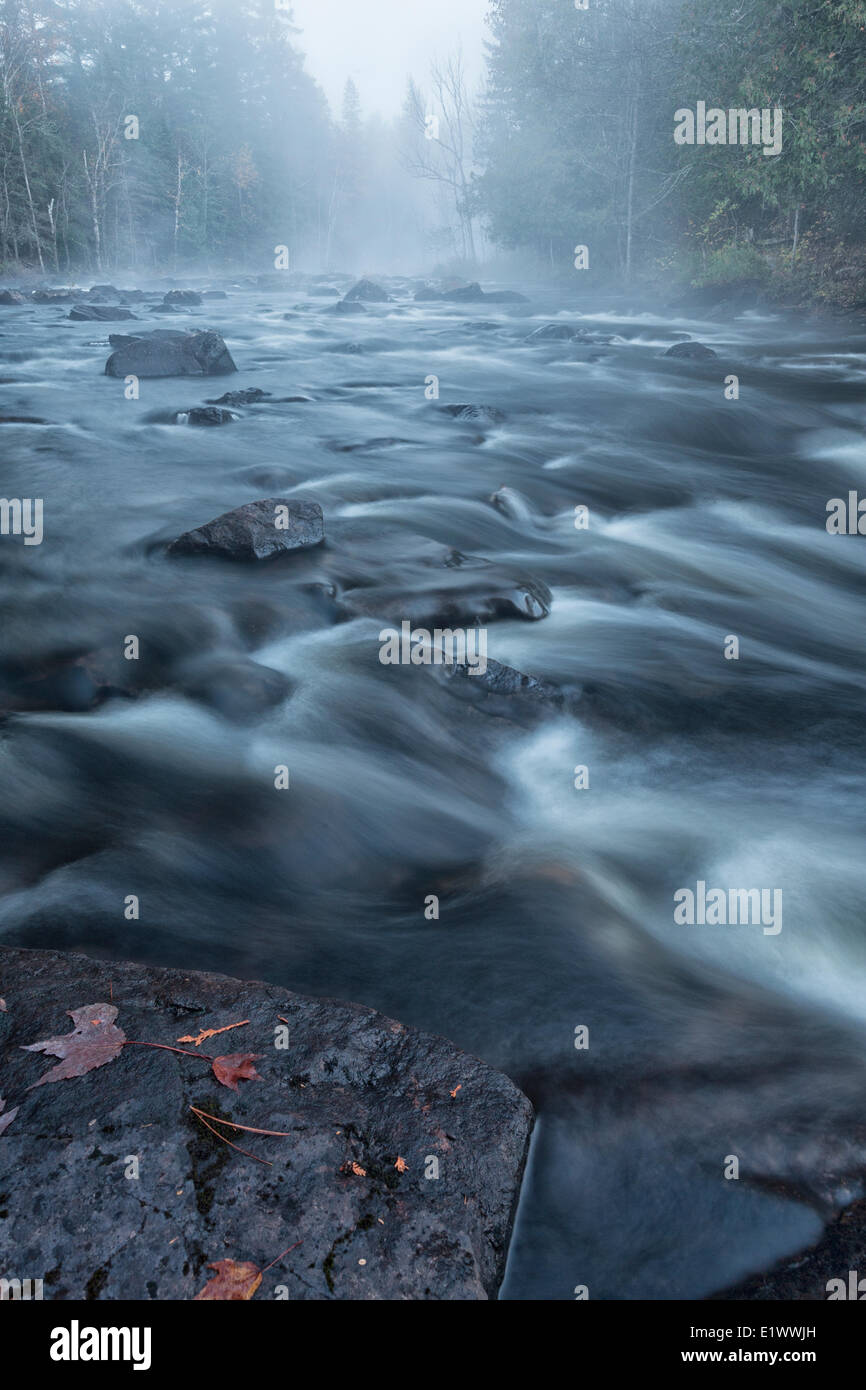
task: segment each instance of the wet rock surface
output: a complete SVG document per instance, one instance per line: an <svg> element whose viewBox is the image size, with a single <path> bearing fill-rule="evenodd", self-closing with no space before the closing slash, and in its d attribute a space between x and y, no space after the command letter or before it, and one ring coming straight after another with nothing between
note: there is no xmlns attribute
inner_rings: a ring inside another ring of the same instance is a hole
<svg viewBox="0 0 866 1390"><path fill-rule="evenodd" d="M169 546L169 554L178 556L207 554L242 560L261 560L282 552L319 545L324 537L322 509L317 503L295 499L268 499L250 503L235 509L194 530L185 533Z"/></svg>
<svg viewBox="0 0 866 1390"><path fill-rule="evenodd" d="M136 335L110 335L109 342L115 350L106 363L105 374L114 377L136 376L146 378L174 376L199 376L222 375L236 372L237 368L221 335L213 330L186 332L176 330L161 329Z"/></svg>
<svg viewBox="0 0 866 1390"><path fill-rule="evenodd" d="M532 1121L531 1104L508 1078L443 1039L415 1031L360 1005L297 995L277 986L63 954L0 947L0 978L7 1011L0 1013L0 1058L7 1104L20 1108L0 1140L3 1163L0 1270L21 1269L44 1281L44 1297L59 1300L189 1300L213 1277L207 1264L220 1259L248 1260L263 1268L289 1247L301 1243L265 1274L256 1299L339 1300L473 1300L494 1298L501 1280ZM111 1061L86 1075L32 1088L49 1069L49 1057L22 1049L73 1029L68 1011L111 1001L126 1039L189 1049L195 1056L130 1043ZM257 1079L239 1081L236 1093L217 1082L207 1057L254 1053ZM281 1138L249 1133L197 1118L190 1106L220 1120L281 1132ZM176 1040L244 1021L243 1026L204 1040L199 1048ZM232 1149L213 1133L214 1128L265 1163Z"/></svg>

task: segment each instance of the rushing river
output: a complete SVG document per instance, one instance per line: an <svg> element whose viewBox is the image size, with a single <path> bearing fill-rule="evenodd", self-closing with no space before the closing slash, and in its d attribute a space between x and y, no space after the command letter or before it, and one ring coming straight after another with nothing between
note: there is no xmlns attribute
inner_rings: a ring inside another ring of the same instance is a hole
<svg viewBox="0 0 866 1390"><path fill-rule="evenodd" d="M720 323L625 311L540 289L524 305L415 303L395 285L398 301L344 318L324 296L242 289L170 320L133 306L142 327L217 327L240 369L229 379L142 381L138 401L103 373L112 325L68 322L68 306L0 308L1 413L47 422L0 424L3 496L44 499L44 542L0 537L3 614L0 661L22 696L1 727L2 939L266 979L305 993L349 998L446 1037L509 1073L537 1105L537 1123L502 1297L568 1299L584 1284L592 1299L699 1298L816 1239L829 1215L858 1192L866 1161L866 934L863 908L864 537L827 534L826 501L866 487L866 338L847 326L748 314ZM489 574L492 585L538 580L553 592L549 617L494 616L487 624L489 657L564 687L567 704L536 719L501 717L468 703L426 669L379 663L380 629L426 612L424 597L444 586L457 595ZM325 546L255 567L165 557L165 542L247 500L294 496L318 500L325 514ZM782 890L783 926L677 924L673 894L702 880L709 888ZM161 423L170 413L249 385L273 394L221 429ZM251 660L288 677L292 693L269 707L237 709L230 689ZM701 364L663 358L676 334L690 334L719 355ZM557 318L589 330L585 340L526 342L531 331ZM90 709L86 669L110 667L117 694ZM440 407L459 402L494 406L505 418L456 419ZM493 564L445 565L451 549ZM121 656L128 635L140 639L138 663ZM739 400L725 399L727 375L739 376ZM277 766L290 768L289 790L274 788ZM739 1181L724 1178L728 1156L739 1157ZM439 920L424 916L429 895L440 898Z"/></svg>

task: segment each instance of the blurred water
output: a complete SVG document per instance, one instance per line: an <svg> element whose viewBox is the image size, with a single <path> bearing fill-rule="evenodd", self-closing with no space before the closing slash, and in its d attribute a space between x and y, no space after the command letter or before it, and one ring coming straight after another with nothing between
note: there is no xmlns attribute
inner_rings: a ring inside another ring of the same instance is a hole
<svg viewBox="0 0 866 1390"><path fill-rule="evenodd" d="M352 319L330 315L322 298L243 291L170 322L135 306L143 327L212 326L223 331L241 372L229 379L143 381L138 402L103 374L108 327L67 322L63 308L0 309L3 414L43 417L45 425L1 425L3 495L44 498L44 544L0 539L0 668L52 671L60 653L119 654L126 634L140 635L136 698L10 714L0 738L3 939L268 979L302 992L349 997L446 1036L510 1073L540 1111L503 1297L567 1299L583 1283L593 1298L699 1298L814 1238L829 1213L858 1190L866 1158L863 1118L866 945L861 898L865 540L825 532L826 500L866 486L863 410L866 340L849 328L754 315L708 324L568 301L543 290L521 307L388 304ZM449 547L495 562L495 575L542 579L555 596L547 620L491 622L489 656L565 686L572 706L536 724L493 718L469 708L423 670L378 663L378 633L432 589L472 582L478 571L441 567ZM322 503L327 546L256 569L165 559L163 542L245 500L299 495ZM189 694L189 670L250 658L291 678L292 696L253 719L233 720ZM784 929L674 925L673 893L702 879L711 887L777 887L784 893ZM274 394L221 430L166 425L152 419L249 385ZM529 332L557 315L619 341L526 343ZM698 365L662 359L675 331L713 345L719 359ZM436 406L461 401L498 407L504 422L456 421ZM728 1154L740 1156L740 1182L722 1179ZM126 895L140 896L140 921L123 919ZM277 764L292 770L288 793L272 786ZM424 919L426 895L440 895L440 921ZM723 659L727 635L740 636L740 661ZM739 401L723 398L729 371L742 381ZM575 1026L590 1027L589 1051L574 1049ZM574 506L589 507L589 530L574 529ZM575 766L589 767L589 790L574 789ZM429 375L440 378L440 402L424 399ZM505 512L489 499L507 487Z"/></svg>

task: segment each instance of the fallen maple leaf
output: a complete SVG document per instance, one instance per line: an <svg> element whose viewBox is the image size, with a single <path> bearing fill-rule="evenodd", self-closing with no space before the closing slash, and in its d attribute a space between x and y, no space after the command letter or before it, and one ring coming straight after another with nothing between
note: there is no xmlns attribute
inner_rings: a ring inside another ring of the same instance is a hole
<svg viewBox="0 0 866 1390"><path fill-rule="evenodd" d="M366 1171L355 1161L342 1165L341 1171L350 1171L357 1176L366 1176Z"/></svg>
<svg viewBox="0 0 866 1390"><path fill-rule="evenodd" d="M196 1036L186 1035L177 1039L176 1042L184 1042L193 1043L197 1048L204 1041L209 1038L241 1026L245 1026L249 1023L249 1019L240 1022L231 1024L218 1029L206 1029L202 1031Z"/></svg>
<svg viewBox="0 0 866 1390"><path fill-rule="evenodd" d="M126 1040L124 1032L113 1024L119 1010L111 1004L100 1003L67 1012L75 1026L72 1033L23 1046L23 1050L44 1052L62 1059L59 1064L43 1075L29 1089L50 1082L79 1077L112 1061L120 1052Z"/></svg>
<svg viewBox="0 0 866 1390"><path fill-rule="evenodd" d="M462 1083L458 1084L456 1088L450 1091L451 1098L455 1098L460 1089L462 1089Z"/></svg>
<svg viewBox="0 0 866 1390"><path fill-rule="evenodd" d="M217 1269L217 1274L195 1297L194 1301L215 1300L248 1300L252 1298L261 1283L262 1276L282 1260L289 1253L301 1245L304 1241L298 1241L280 1254L277 1258L260 1270L252 1262L238 1262L228 1259L212 1263L207 1267Z"/></svg>
<svg viewBox="0 0 866 1390"><path fill-rule="evenodd" d="M252 1262L237 1262L230 1259L226 1259L212 1263L207 1267L217 1270L216 1274L195 1297L194 1301L219 1300L251 1300L262 1281L262 1272Z"/></svg>
<svg viewBox="0 0 866 1390"><path fill-rule="evenodd" d="M18 1112L19 1107L16 1107L4 1114L0 1113L0 1135L2 1135L14 1119ZM5 1108L5 1100L0 1096L0 1112L3 1112Z"/></svg>
<svg viewBox="0 0 866 1390"><path fill-rule="evenodd" d="M394 1166L398 1172L403 1173L406 1171L408 1166L406 1162L402 1157L398 1156Z"/></svg>
<svg viewBox="0 0 866 1390"><path fill-rule="evenodd" d="M212 1068L215 1076L220 1083L235 1091L239 1090L238 1082L243 1079L262 1079L254 1067L254 1062L260 1058L263 1054L240 1053L213 1058Z"/></svg>

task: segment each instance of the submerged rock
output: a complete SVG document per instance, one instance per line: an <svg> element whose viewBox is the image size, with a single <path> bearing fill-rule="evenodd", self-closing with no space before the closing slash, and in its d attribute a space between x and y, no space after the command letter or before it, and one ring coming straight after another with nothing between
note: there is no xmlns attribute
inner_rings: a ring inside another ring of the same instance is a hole
<svg viewBox="0 0 866 1390"><path fill-rule="evenodd" d="M319 545L324 539L323 513L318 503L297 499L267 499L246 504L230 511L197 529L184 533L167 548L170 555L196 555L209 554L244 560L260 560L283 552Z"/></svg>
<svg viewBox="0 0 866 1390"><path fill-rule="evenodd" d="M0 291L0 305L8 306L24 304L26 301L23 295L16 291L10 290Z"/></svg>
<svg viewBox="0 0 866 1390"><path fill-rule="evenodd" d="M363 304L359 301L352 301L343 299L336 304L328 311L337 314L344 315L349 314L364 314L367 312Z"/></svg>
<svg viewBox="0 0 866 1390"><path fill-rule="evenodd" d="M96 284L91 287L87 294L87 299L92 302L100 301L119 302L122 296L122 292L113 285L109 284Z"/></svg>
<svg viewBox="0 0 866 1390"><path fill-rule="evenodd" d="M40 304L49 304L73 302L85 298L85 292L78 288L62 288L60 289L48 289L34 290L31 295L33 302Z"/></svg>
<svg viewBox="0 0 866 1390"><path fill-rule="evenodd" d="M696 360L708 360L717 357L716 351L696 341L678 341L666 350L663 357Z"/></svg>
<svg viewBox="0 0 866 1390"><path fill-rule="evenodd" d="M218 427L235 421L240 417L231 410L218 408L214 406L205 406L201 407L195 407L185 412L178 412L174 418L176 424L186 424L199 427Z"/></svg>
<svg viewBox="0 0 866 1390"><path fill-rule="evenodd" d="M137 317L127 307L102 305L95 303L75 305L68 315L69 319L75 321L112 321L133 320Z"/></svg>
<svg viewBox="0 0 866 1390"><path fill-rule="evenodd" d="M454 418L462 421L478 423L491 423L496 424L504 422L506 415L497 408L487 405L478 405L470 403L458 403L441 406L442 410Z"/></svg>
<svg viewBox="0 0 866 1390"><path fill-rule="evenodd" d="M187 696L211 707L228 719L238 723L245 723L256 719L283 701L292 691L292 683L282 672L248 659L204 658L193 662L182 674L177 687Z"/></svg>
<svg viewBox="0 0 866 1390"><path fill-rule="evenodd" d="M361 301L374 302L391 302L391 297L384 288L367 279L361 279L343 298L343 303L349 303Z"/></svg>
<svg viewBox="0 0 866 1390"><path fill-rule="evenodd" d="M163 303L167 305L178 306L198 306L202 304L202 296L197 292L189 290L182 290L174 289L166 293L164 297Z"/></svg>
<svg viewBox="0 0 866 1390"><path fill-rule="evenodd" d="M105 374L114 377L134 375L144 378L176 376L204 376L229 374L238 371L221 335L214 330L188 331L158 329L135 335L110 335L109 342L115 350L106 363Z"/></svg>
<svg viewBox="0 0 866 1390"><path fill-rule="evenodd" d="M270 397L271 393L258 388L247 388L242 390L225 392L221 397L208 399L205 404L219 406L243 406L258 402Z"/></svg>
<svg viewBox="0 0 866 1390"><path fill-rule="evenodd" d="M497 717L521 720L534 717L541 713L562 709L565 701L564 691L554 684L525 674L516 669L487 658L485 671L473 670L466 664L457 663L430 668L451 693L472 703L484 713Z"/></svg>
<svg viewBox="0 0 866 1390"><path fill-rule="evenodd" d="M551 322L533 331L527 338L526 342L553 341L571 340L581 335L578 329L568 324Z"/></svg>
<svg viewBox="0 0 866 1390"><path fill-rule="evenodd" d="M0 1139L4 1162L4 1236L22 1271L45 1280L45 1297L60 1300L192 1300L213 1275L208 1263L229 1256L264 1268L290 1247L301 1243L265 1273L256 1299L266 1301L282 1286L293 1300L482 1300L495 1298L502 1277L533 1117L531 1104L507 1077L441 1038L422 1033L356 1004L301 996L279 986L60 953L0 947L5 1012L0 1012L0 1064L7 1107L19 1110ZM177 1047L177 1037L246 1022L204 1044L202 1055L253 1053L256 1076L233 1091L218 1082L206 1060L158 1048L125 1045L111 1061L83 1076L29 1089L50 1069L50 1059L25 1048L73 1029L66 1011L109 1003L126 1038ZM191 1108L280 1135L225 1133L271 1167L230 1148L198 1119ZM123 1180L130 1154L139 1159L141 1181ZM285 1028L289 1050L274 1045Z"/></svg>

